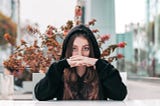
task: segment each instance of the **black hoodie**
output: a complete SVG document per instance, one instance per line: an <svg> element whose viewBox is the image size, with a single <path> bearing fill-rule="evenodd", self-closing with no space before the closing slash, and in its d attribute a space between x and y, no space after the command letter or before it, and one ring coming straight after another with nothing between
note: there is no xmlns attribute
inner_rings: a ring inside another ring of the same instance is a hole
<svg viewBox="0 0 160 106"><path fill-rule="evenodd" d="M62 52L61 59L64 59L65 58L65 54L68 42L70 41L70 38L75 34L73 33L82 32L86 33L86 37L90 39L92 44L94 48L93 49L95 57L96 58L100 58L100 52L98 44L96 39L91 30L87 27L83 25L78 25L72 29L71 30L68 34L68 37L67 35L64 41L62 46L63 48L62 47Z"/></svg>
<svg viewBox="0 0 160 106"><path fill-rule="evenodd" d="M38 100L50 100L54 98L57 98L57 100L62 100L63 98L64 83L62 79L63 74L63 70L66 68L69 68L70 66L65 58L65 54L67 46L68 43L70 39L74 34L75 33L81 31L85 32L87 37L91 40L93 47L94 47L93 50L95 54L95 58L97 58L98 59L95 65L97 70L100 82L100 91L102 95L101 96L103 97L99 97L103 100L107 100L108 98L114 100L122 100L126 97L127 93L127 89L123 82L121 78L118 70L116 69L108 62L106 60L100 59L100 51L96 39L91 30L87 27L83 25L79 25L75 27L71 29L71 30L66 37L63 43L62 53L61 56L61 60L60 60L57 62L52 63L45 77L38 82L34 88L35 96Z"/></svg>

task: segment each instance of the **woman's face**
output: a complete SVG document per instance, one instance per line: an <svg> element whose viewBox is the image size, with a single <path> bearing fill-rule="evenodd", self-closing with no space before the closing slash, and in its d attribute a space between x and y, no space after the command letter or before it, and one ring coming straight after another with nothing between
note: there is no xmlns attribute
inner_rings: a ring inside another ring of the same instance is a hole
<svg viewBox="0 0 160 106"><path fill-rule="evenodd" d="M73 51L72 52L72 56L76 55L80 55L84 56L89 57L90 51L89 43L87 39L81 36L77 37L76 37L73 43L73 48L72 46Z"/></svg>

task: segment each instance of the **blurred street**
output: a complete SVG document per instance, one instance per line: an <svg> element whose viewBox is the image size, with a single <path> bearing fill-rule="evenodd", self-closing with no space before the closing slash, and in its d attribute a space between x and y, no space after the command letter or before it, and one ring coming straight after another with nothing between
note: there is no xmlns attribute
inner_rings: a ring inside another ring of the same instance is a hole
<svg viewBox="0 0 160 106"><path fill-rule="evenodd" d="M160 92L160 84L158 80L154 81L156 80L151 81L153 80L147 81L149 82L142 80L135 80L131 79L133 80L127 80L128 94L128 100L135 99L160 99L160 94L159 96Z"/></svg>

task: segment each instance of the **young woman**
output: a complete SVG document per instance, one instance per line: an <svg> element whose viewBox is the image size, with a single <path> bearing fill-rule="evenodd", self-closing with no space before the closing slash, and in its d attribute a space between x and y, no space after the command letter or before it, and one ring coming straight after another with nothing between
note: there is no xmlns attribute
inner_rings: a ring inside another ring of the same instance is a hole
<svg viewBox="0 0 160 106"><path fill-rule="evenodd" d="M38 100L50 100L54 98L57 98L57 100L105 100L109 99L116 100L122 100L126 97L127 93L127 89L123 82L121 78L118 70L116 69L108 62L106 60L100 59L100 52L97 41L92 32L89 28L83 25L79 25L75 27L71 29L71 30L66 37L63 43L61 58L58 62L54 62L50 67L45 77L36 84L34 91L35 91L35 95Z"/></svg>

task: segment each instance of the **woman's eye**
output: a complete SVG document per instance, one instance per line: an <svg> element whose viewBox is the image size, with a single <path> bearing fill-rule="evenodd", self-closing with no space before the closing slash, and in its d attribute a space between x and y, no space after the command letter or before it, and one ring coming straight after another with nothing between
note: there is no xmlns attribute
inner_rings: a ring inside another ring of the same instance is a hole
<svg viewBox="0 0 160 106"><path fill-rule="evenodd" d="M75 47L73 47L72 50L75 51L78 49Z"/></svg>
<svg viewBox="0 0 160 106"><path fill-rule="evenodd" d="M85 51L89 51L89 47L84 47L83 50Z"/></svg>

